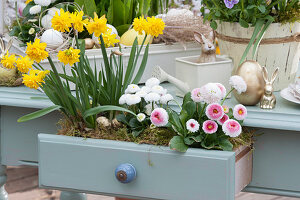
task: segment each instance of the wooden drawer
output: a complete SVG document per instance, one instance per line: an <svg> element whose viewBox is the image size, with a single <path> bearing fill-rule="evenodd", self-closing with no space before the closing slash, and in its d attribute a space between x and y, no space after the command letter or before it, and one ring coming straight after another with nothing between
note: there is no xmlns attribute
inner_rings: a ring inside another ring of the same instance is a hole
<svg viewBox="0 0 300 200"><path fill-rule="evenodd" d="M123 197L135 198L180 200L184 199L193 200L233 200L235 193L235 177L248 177L247 183L243 180L237 180L238 183L244 187L250 182L252 166L252 156L251 152L242 151L243 155L238 163L242 164L243 170L235 171L235 153L231 152L195 149L190 149L185 153L179 153L171 150L167 147L159 147L148 145L142 145L126 142L121 142L105 140L87 139L57 135L39 134L39 183L41 187L62 189L109 195ZM124 163L130 163L136 170L136 178L129 183L124 184L117 180L115 173L116 167ZM242 160L248 167L244 166L241 162Z"/></svg>

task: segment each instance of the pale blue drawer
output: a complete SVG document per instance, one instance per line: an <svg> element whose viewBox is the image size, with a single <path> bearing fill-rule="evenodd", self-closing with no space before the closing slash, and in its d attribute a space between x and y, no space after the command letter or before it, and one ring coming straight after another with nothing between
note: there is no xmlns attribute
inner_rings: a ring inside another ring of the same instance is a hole
<svg viewBox="0 0 300 200"><path fill-rule="evenodd" d="M184 154L169 150L167 147L155 147L148 145L140 145L132 143L103 140L89 139L55 135L39 134L39 183L41 187L73 190L91 193L103 194L115 196L135 198L181 200L185 199L192 200L233 200L235 192L235 152L211 151L196 149L190 149ZM135 167L137 174L136 179L129 183L125 184L118 181L115 176L115 170L118 165L124 163L130 163Z"/></svg>

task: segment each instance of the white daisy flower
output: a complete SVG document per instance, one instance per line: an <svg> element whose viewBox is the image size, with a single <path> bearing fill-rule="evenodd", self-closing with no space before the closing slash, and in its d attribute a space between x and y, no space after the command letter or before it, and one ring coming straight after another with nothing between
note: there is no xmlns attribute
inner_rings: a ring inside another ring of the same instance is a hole
<svg viewBox="0 0 300 200"><path fill-rule="evenodd" d="M145 108L145 112L149 117L151 115L152 111L152 104L150 103L146 105ZM154 105L154 109L157 108L159 107L155 104Z"/></svg>
<svg viewBox="0 0 300 200"><path fill-rule="evenodd" d="M192 119L190 119L186 122L186 126L187 130L193 133L198 131L199 129L199 124L196 120Z"/></svg>
<svg viewBox="0 0 300 200"><path fill-rule="evenodd" d="M240 94L246 91L247 89L247 85L246 83L242 77L237 75L233 75L235 76L231 76L229 82L230 85Z"/></svg>
<svg viewBox="0 0 300 200"><path fill-rule="evenodd" d="M145 91L141 90L137 92L136 95L140 96L140 97L144 98L147 94Z"/></svg>
<svg viewBox="0 0 300 200"><path fill-rule="evenodd" d="M140 122L144 121L146 117L147 116L143 113L139 113L137 116L137 120Z"/></svg>
<svg viewBox="0 0 300 200"><path fill-rule="evenodd" d="M219 102L222 98L222 93L220 89L216 84L212 83L208 83L200 88L200 90L201 100L205 102L206 103L210 104Z"/></svg>
<svg viewBox="0 0 300 200"><path fill-rule="evenodd" d="M151 92L156 93L162 95L163 95L167 92L166 91L163 87L159 85L156 85L151 88Z"/></svg>
<svg viewBox="0 0 300 200"><path fill-rule="evenodd" d="M122 105L126 103L126 100L128 95L127 94L123 94L120 98L119 100L119 104Z"/></svg>
<svg viewBox="0 0 300 200"><path fill-rule="evenodd" d="M142 98L137 95L133 94L128 94L128 96L126 98L126 104L130 106L133 105L140 103L141 99Z"/></svg>
<svg viewBox="0 0 300 200"><path fill-rule="evenodd" d="M166 104L170 101L174 99L172 95L170 94L164 94L166 95L162 95L160 98L160 103L165 104Z"/></svg>
<svg viewBox="0 0 300 200"><path fill-rule="evenodd" d="M159 85L160 83L160 82L157 78L151 77L153 78L148 79L145 84L146 86L151 88L156 85Z"/></svg>
<svg viewBox="0 0 300 200"><path fill-rule="evenodd" d="M139 91L140 91L140 87L138 85L134 84L129 84L131 85L128 85L127 89L125 91L126 94L133 94Z"/></svg>
<svg viewBox="0 0 300 200"><path fill-rule="evenodd" d="M150 93L145 96L145 101L147 102L151 102L149 103L154 102L158 102L160 99L160 95L156 93L150 92L152 93Z"/></svg>
<svg viewBox="0 0 300 200"><path fill-rule="evenodd" d="M34 0L34 3L41 6L49 6L51 4L51 0Z"/></svg>
<svg viewBox="0 0 300 200"><path fill-rule="evenodd" d="M41 12L41 6L39 5L34 5L36 6L32 6L29 10L29 12L32 16L33 15L37 14Z"/></svg>
<svg viewBox="0 0 300 200"><path fill-rule="evenodd" d="M143 91L147 93L147 94L151 92L151 88L146 86L143 86L141 89L141 91Z"/></svg>

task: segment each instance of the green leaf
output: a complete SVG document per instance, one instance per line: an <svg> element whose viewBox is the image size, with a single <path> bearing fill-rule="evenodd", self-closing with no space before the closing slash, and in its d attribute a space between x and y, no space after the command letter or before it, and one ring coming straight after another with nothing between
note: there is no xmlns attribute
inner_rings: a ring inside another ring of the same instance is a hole
<svg viewBox="0 0 300 200"><path fill-rule="evenodd" d="M175 136L170 140L169 147L170 145L170 149L175 150L181 152L186 152L188 148L188 147L184 142L183 138L180 136Z"/></svg>
<svg viewBox="0 0 300 200"><path fill-rule="evenodd" d="M201 142L203 140L203 136L201 135L197 135L199 136L192 136L191 138L196 142Z"/></svg>
<svg viewBox="0 0 300 200"><path fill-rule="evenodd" d="M223 139L219 142L219 146L223 149L221 150L228 151L232 151L233 147L233 146L229 140L227 139Z"/></svg>
<svg viewBox="0 0 300 200"><path fill-rule="evenodd" d="M117 120L122 123L128 126L129 126L129 118L123 114L118 114L116 117Z"/></svg>
<svg viewBox="0 0 300 200"><path fill-rule="evenodd" d="M142 61L138 71L133 81L133 83L137 84L139 83L144 72L147 64L148 56L149 49L149 45L148 43L145 49ZM137 57L136 59L138 59ZM135 66L134 67L135 69Z"/></svg>
<svg viewBox="0 0 300 200"><path fill-rule="evenodd" d="M187 145L192 145L195 141L190 137L185 137L184 139L184 143Z"/></svg>
<svg viewBox="0 0 300 200"><path fill-rule="evenodd" d="M191 92L189 92L186 94L185 95L183 99L183 105L187 103L188 102L193 101L191 97Z"/></svg>
<svg viewBox="0 0 300 200"><path fill-rule="evenodd" d="M132 117L134 118L131 118L129 122L129 126L132 128L138 128L142 126L142 124L135 118L137 117Z"/></svg>
<svg viewBox="0 0 300 200"><path fill-rule="evenodd" d="M196 103L192 101L189 102L183 105L183 109L186 110L186 111L191 118L194 114L196 110Z"/></svg>
<svg viewBox="0 0 300 200"><path fill-rule="evenodd" d="M169 118L169 122L174 126L175 126L176 131L180 132L179 133L183 134L184 131L182 130L184 130L179 117L178 115L179 114L170 109L168 109Z"/></svg>
<svg viewBox="0 0 300 200"><path fill-rule="evenodd" d="M116 28L118 32L118 33L121 37L128 29L129 31L129 29L131 25L132 24L124 24L122 25L116 27Z"/></svg>
<svg viewBox="0 0 300 200"><path fill-rule="evenodd" d="M26 17L31 16L29 12L30 8L35 5L34 1L33 1L29 3L28 3L24 9L23 8L22 16Z"/></svg>
<svg viewBox="0 0 300 200"><path fill-rule="evenodd" d="M221 13L218 9L215 13L215 16L220 17L221 15Z"/></svg>
<svg viewBox="0 0 300 200"><path fill-rule="evenodd" d="M266 11L266 7L263 5L261 5L257 7L260 11L261 13L265 13Z"/></svg>
<svg viewBox="0 0 300 200"><path fill-rule="evenodd" d="M211 21L210 24L211 28L215 30L216 30L218 25L217 25L216 21Z"/></svg>
<svg viewBox="0 0 300 200"><path fill-rule="evenodd" d="M247 28L249 27L249 25L246 21L241 18L239 19L239 23L242 27Z"/></svg>
<svg viewBox="0 0 300 200"><path fill-rule="evenodd" d="M115 26L116 27L125 24L127 21L125 14L125 6L122 0L112 0L114 1L110 1L110 6L108 10L108 19L109 23Z"/></svg>
<svg viewBox="0 0 300 200"><path fill-rule="evenodd" d="M84 14L85 12L88 16L93 17L94 17L94 12L97 12L97 8L96 4L94 0L76 0L73 2L77 3L81 8L83 5Z"/></svg>
<svg viewBox="0 0 300 200"><path fill-rule="evenodd" d="M90 116L98 114L102 112L111 111L117 111L126 112L131 114L135 116L136 116L136 114L129 110L125 108L117 106L107 105L105 106L99 106L92 108L89 109L84 112L83 117L85 119Z"/></svg>
<svg viewBox="0 0 300 200"><path fill-rule="evenodd" d="M140 129L137 129L132 131L132 135L135 137L138 137L144 130L142 126Z"/></svg>
<svg viewBox="0 0 300 200"><path fill-rule="evenodd" d="M58 105L54 105L52 106L51 106L47 108L45 108L41 110L31 113L27 115L23 116L16 121L20 122L24 122L38 118L43 116L56 110L58 110L63 107Z"/></svg>

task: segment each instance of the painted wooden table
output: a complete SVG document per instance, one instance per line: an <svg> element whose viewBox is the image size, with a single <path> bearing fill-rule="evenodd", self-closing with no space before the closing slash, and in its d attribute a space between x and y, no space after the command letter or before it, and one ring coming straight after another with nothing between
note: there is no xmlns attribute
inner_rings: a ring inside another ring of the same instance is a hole
<svg viewBox="0 0 300 200"><path fill-rule="evenodd" d="M270 111L262 110L257 107L248 107L248 116L245 122L245 126L255 127L257 133L263 133L257 137L256 136L253 165L253 178L251 183L246 187L245 191L289 196L300 197L300 173L299 169L300 163L300 105L291 103L281 98L277 95L277 105L275 109ZM56 125L60 117L59 113L53 113L35 120L23 123L17 123L17 119L22 116L38 109L47 107L53 104L40 92L23 87L13 88L8 88L0 87L1 122L0 124L1 136L1 155L0 182L1 187L0 194L0 200L7 200L7 195L3 186L6 180L5 167L9 165L15 166L22 165L39 166L38 159L38 133L56 134ZM76 190L76 188L59 187L58 189L62 189L67 191L62 192L61 199L66 200L82 200L86 198L84 194L79 192L89 192L89 189L81 190ZM72 181L63 177L57 179L57 183L66 183ZM234 98L226 101L227 106L231 106L237 103ZM175 94L175 88L169 88L170 92ZM80 170L75 167L69 171L71 175L73 170ZM59 167L60 163L54 163ZM80 185L86 185L83 181ZM46 158L40 159L45 162ZM214 188L209 188L209 190L214 190ZM52 136L46 136L51 139ZM51 171L48 176L51 177Z"/></svg>

